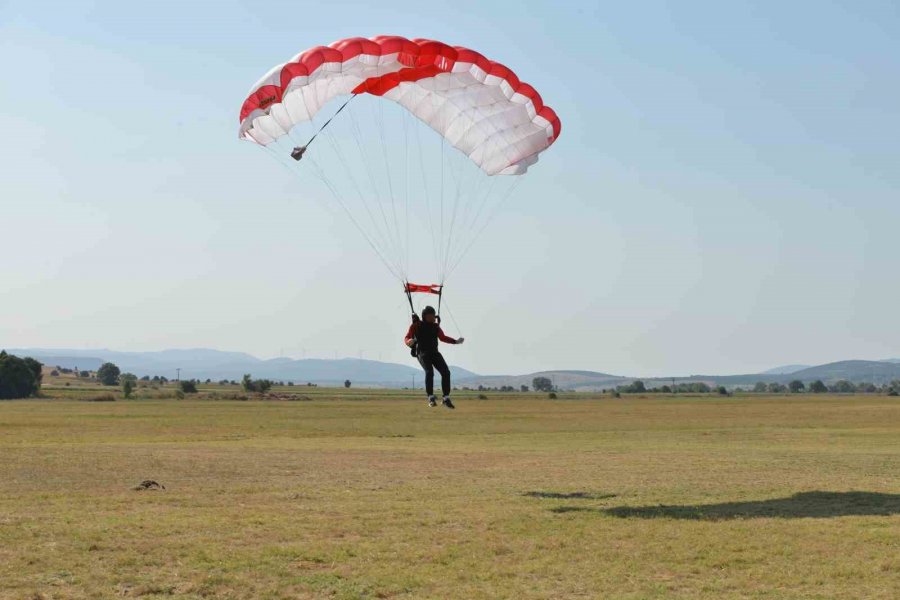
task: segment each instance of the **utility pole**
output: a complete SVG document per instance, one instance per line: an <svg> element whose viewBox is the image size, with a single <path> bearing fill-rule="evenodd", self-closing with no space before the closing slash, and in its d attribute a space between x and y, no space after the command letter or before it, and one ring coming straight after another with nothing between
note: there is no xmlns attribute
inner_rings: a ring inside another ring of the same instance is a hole
<svg viewBox="0 0 900 600"><path fill-rule="evenodd" d="M176 368L176 382L179 382L180 380L180 374L181 368Z"/></svg>

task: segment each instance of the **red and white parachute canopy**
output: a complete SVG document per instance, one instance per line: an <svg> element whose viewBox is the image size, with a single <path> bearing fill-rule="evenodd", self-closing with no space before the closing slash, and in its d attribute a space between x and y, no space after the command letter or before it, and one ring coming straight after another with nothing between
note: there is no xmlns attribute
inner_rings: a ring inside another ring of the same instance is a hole
<svg viewBox="0 0 900 600"><path fill-rule="evenodd" d="M311 120L334 97L351 94L368 94L385 97L401 105L417 118L431 127L451 145L466 155L488 175L517 175L525 172L558 137L561 129L560 120L532 86L520 81L513 71L473 50L426 39L408 39L397 36L378 36L371 38L350 38L304 51L286 63L276 66L253 86L240 111L240 137L266 146L287 134L296 124Z"/></svg>

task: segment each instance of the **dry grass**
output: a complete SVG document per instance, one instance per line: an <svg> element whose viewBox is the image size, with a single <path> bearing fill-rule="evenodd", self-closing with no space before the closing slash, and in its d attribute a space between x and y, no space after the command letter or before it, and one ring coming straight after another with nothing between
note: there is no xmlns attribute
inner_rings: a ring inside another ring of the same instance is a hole
<svg viewBox="0 0 900 600"><path fill-rule="evenodd" d="M44 400L0 402L0 598L20 598L578 598L899 598L900 590L900 403L888 397L660 398L535 400L496 394L486 401L460 396L457 412L427 408L419 398L401 393L298 389L309 401L121 400L109 403ZM161 482L168 490L136 492L130 489L145 478Z"/></svg>

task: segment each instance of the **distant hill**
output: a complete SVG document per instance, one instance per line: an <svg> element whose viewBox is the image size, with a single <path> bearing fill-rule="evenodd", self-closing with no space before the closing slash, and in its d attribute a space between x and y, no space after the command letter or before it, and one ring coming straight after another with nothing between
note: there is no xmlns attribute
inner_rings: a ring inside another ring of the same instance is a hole
<svg viewBox="0 0 900 600"><path fill-rule="evenodd" d="M626 385L640 378L649 387L659 387L676 383L704 382L711 386L749 387L758 382L786 384L795 379L808 383L820 379L828 384L843 378L855 383L868 382L883 384L900 378L900 362L851 360L816 366L799 366L799 370L791 370L789 365L763 373L731 375L696 375L665 377L630 377L590 371L544 371L523 375L497 376L480 376L459 380L461 385L493 387L531 385L533 378L542 376L551 378L556 386L562 389L581 391L594 391L614 388L619 385Z"/></svg>
<svg viewBox="0 0 900 600"><path fill-rule="evenodd" d="M778 367L773 368L762 372L761 374L772 375L777 375L790 374L801 370L806 369L811 367L811 365L786 365Z"/></svg>
<svg viewBox="0 0 900 600"><path fill-rule="evenodd" d="M408 365L350 358L297 360L286 358L263 360L242 352L226 352L202 348L152 352L123 352L107 350L31 349L8 349L14 354L33 357L48 365L94 371L106 360L116 364L124 371L142 375L162 375L172 379L179 367L183 379L239 379L247 372L258 378L328 385L337 385L349 378L354 384L384 387L410 387L414 381L421 386L423 372L411 358ZM704 382L712 386L749 387L758 382L786 384L795 378L807 383L820 379L828 384L843 378L855 383L866 382L883 384L900 378L900 359L888 359L880 361L846 360L817 366L787 365L759 373L731 375L696 375L641 378L649 388L673 383ZM548 377L561 390L595 391L628 384L639 378L596 371L574 370L549 370L517 375L482 375L454 366L454 385L472 387L532 386L534 377Z"/></svg>
<svg viewBox="0 0 900 600"><path fill-rule="evenodd" d="M885 382L895 379L900 379L900 363L896 362L855 360L848 360L812 367L793 373L793 377L805 381L820 379L826 382L845 379L855 382Z"/></svg>
<svg viewBox="0 0 900 600"><path fill-rule="evenodd" d="M531 387L534 377L546 377L552 380L554 385L562 389L581 390L587 391L612 388L629 382L634 379L599 372L568 370L556 370L554 371L543 371L522 375L475 376L457 378L458 384L470 387L484 386L489 387L511 386L518 388L524 385Z"/></svg>
<svg viewBox="0 0 900 600"><path fill-rule="evenodd" d="M166 350L155 352L124 352L105 350L8 349L11 353L22 356L31 356L47 365L95 371L103 362L113 362L124 372L131 372L140 377L158 375L174 379L177 369L181 369L181 379L239 380L247 372L258 378L264 378L302 383L341 384L347 379L356 384L395 387L411 386L414 375L418 385L422 382L422 371L413 360L407 365L351 358L337 359L309 359L297 360L286 358L263 360L245 353L204 349ZM455 365L452 369L456 379L473 377L477 374Z"/></svg>

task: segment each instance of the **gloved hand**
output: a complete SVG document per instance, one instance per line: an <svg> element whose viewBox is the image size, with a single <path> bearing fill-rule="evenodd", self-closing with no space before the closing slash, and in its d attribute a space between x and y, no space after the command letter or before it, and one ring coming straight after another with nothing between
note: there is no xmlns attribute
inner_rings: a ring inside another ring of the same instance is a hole
<svg viewBox="0 0 900 600"><path fill-rule="evenodd" d="M465 340L465 338L463 337L461 337L457 339L457 344L463 344Z"/></svg>

